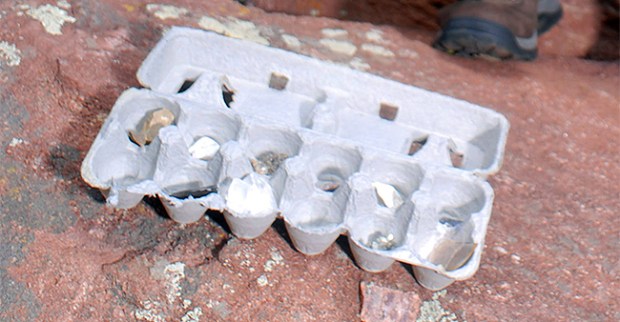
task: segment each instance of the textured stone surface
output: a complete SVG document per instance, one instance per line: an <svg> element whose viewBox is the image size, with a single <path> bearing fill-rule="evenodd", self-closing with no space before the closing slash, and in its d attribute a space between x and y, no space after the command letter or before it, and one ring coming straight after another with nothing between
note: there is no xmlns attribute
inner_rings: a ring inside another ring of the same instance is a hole
<svg viewBox="0 0 620 322"><path fill-rule="evenodd" d="M148 1L90 0L61 2L29 0L29 9L46 5L57 6L76 20L62 24L61 34L51 34L16 1L0 1L0 42L11 52L0 54L0 321L186 320L197 316L203 321L241 320L324 321L360 321L360 282L420 296L420 318L475 321L502 320L619 320L620 188L620 123L619 63L580 59L595 45L615 45L598 36L601 17L597 0L565 0L565 20L540 39L540 58L531 63L457 59L435 51L429 45L437 31L432 9L424 13L397 9L402 15L378 21L362 10L356 20L268 13L230 0L174 1L174 8L148 5ZM358 68L396 80L490 107L506 115L512 124L502 171L490 180L497 194L480 269L472 279L454 284L442 293L428 292L415 283L409 268L399 264L380 274L365 273L354 265L344 238L321 255L306 257L293 249L280 220L256 241L241 241L231 237L220 213L192 225L177 225L167 218L157 200L149 199L127 212L106 208L100 193L86 186L79 177L79 165L117 97L126 88L138 85L134 72L168 25L199 26L201 21L218 21L229 34ZM359 49L351 56L335 53L321 44L322 38L344 41ZM365 43L379 46L395 55L388 56L361 49ZM360 8L380 2L359 1ZM390 1L389 7L408 2ZM325 29L347 31L324 33Z"/></svg>
<svg viewBox="0 0 620 322"><path fill-rule="evenodd" d="M378 322L413 321L417 319L421 302L417 293L411 292L405 292L384 287L369 283L362 282L360 286L362 305L360 317L361 321Z"/></svg>

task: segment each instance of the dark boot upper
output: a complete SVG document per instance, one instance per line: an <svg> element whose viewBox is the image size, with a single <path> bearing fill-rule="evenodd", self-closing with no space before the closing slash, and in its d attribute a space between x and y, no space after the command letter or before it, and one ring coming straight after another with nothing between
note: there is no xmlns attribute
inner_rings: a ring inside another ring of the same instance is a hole
<svg viewBox="0 0 620 322"><path fill-rule="evenodd" d="M453 4L442 9L439 14L440 23L443 27L450 19L467 18L479 19L490 21L504 26L510 30L515 36L525 38L531 37L537 29L537 14L538 0L464 0Z"/></svg>

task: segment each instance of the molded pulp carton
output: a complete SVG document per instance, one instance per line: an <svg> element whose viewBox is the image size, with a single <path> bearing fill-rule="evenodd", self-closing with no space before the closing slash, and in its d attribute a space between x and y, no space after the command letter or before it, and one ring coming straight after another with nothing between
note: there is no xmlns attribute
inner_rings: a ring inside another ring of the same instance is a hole
<svg viewBox="0 0 620 322"><path fill-rule="evenodd" d="M131 209L146 195L158 195L172 220L186 224L199 220L208 208L222 211L233 233L240 238L258 238L280 215L296 248L304 254L321 254L341 234L347 234L356 263L365 270L376 272L385 270L395 261L411 264L418 282L429 289L441 289L453 282L471 277L478 269L494 195L485 178L500 169L508 128L508 121L498 113L463 101L340 66L281 50L198 30L176 27L169 31L148 56L137 73L143 89L129 89L119 97L83 163L81 176L92 186L102 190L111 206ZM154 136L147 141L135 140L156 113L169 115L168 121L150 129Z"/></svg>

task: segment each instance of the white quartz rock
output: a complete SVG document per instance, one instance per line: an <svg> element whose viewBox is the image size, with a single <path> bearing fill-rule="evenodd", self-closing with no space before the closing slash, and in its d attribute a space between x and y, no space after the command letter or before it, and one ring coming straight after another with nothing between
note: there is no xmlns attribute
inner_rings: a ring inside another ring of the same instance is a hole
<svg viewBox="0 0 620 322"><path fill-rule="evenodd" d="M400 207L404 202L400 193L392 186L384 183L376 182L372 184L375 190L379 203L383 206L391 209Z"/></svg>
<svg viewBox="0 0 620 322"><path fill-rule="evenodd" d="M205 136L206 137L202 137L190 146L189 151L192 157L199 159L205 160L209 160L213 158L220 149L220 145L216 141L209 137Z"/></svg>
<svg viewBox="0 0 620 322"><path fill-rule="evenodd" d="M230 212L236 215L249 216L254 216L258 217L272 214L277 211L277 206L272 189L268 181L265 177L255 173L250 173L242 179L237 178L233 179L228 188L226 197L227 207Z"/></svg>

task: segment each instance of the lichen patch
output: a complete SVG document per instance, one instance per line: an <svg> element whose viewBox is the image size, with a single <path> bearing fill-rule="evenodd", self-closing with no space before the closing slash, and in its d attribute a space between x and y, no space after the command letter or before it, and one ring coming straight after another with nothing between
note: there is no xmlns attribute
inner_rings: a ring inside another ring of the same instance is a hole
<svg viewBox="0 0 620 322"><path fill-rule="evenodd" d="M384 43L386 42L383 37L383 33L381 30L377 29L371 29L370 31L366 32L365 36L368 41L376 43Z"/></svg>
<svg viewBox="0 0 620 322"><path fill-rule="evenodd" d="M141 302L139 307L134 312L134 316L137 320L141 321L158 322L162 322L166 319L162 315L162 306L160 302L147 300Z"/></svg>
<svg viewBox="0 0 620 322"><path fill-rule="evenodd" d="M367 71L372 67L362 59L358 57L354 57L349 63L350 66L358 70L365 71Z"/></svg>
<svg viewBox="0 0 620 322"><path fill-rule="evenodd" d="M416 321L417 322L432 322L436 321L449 322L457 322L458 320L456 314L448 310L441 305L440 298L445 296L447 292L446 290L442 290L434 293L431 300L423 302L420 308L420 313Z"/></svg>
<svg viewBox="0 0 620 322"><path fill-rule="evenodd" d="M57 6L63 9L67 10L71 8L71 4L68 1L64 0L59 0L61 1L57 1Z"/></svg>
<svg viewBox="0 0 620 322"><path fill-rule="evenodd" d="M167 265L164 269L164 274L166 282L167 297L169 304L175 303L177 299L181 297L181 280L185 278L184 267L185 269L185 264L181 262L171 264Z"/></svg>
<svg viewBox="0 0 620 322"><path fill-rule="evenodd" d="M324 38L319 41L320 44L332 51L336 53L343 54L349 56L353 56L357 51L357 47L352 43L348 41L330 39Z"/></svg>
<svg viewBox="0 0 620 322"><path fill-rule="evenodd" d="M366 52L379 56L388 57L394 57L395 55L392 51L382 46L372 44L364 43L366 44L362 44L361 49Z"/></svg>
<svg viewBox="0 0 620 322"><path fill-rule="evenodd" d="M330 38L334 38L347 37L348 35L348 31L343 29L337 28L325 28L321 30L321 33L326 37Z"/></svg>
<svg viewBox="0 0 620 322"><path fill-rule="evenodd" d="M189 11L185 8L178 7L170 5L160 4L148 4L146 7L147 11L151 13L156 17L162 20L171 19L178 19L182 16L188 14Z"/></svg>
<svg viewBox="0 0 620 322"><path fill-rule="evenodd" d="M301 44L300 40L296 37L292 35L284 34L281 35L282 39L288 48L294 49L298 49L301 45Z"/></svg>
<svg viewBox="0 0 620 322"><path fill-rule="evenodd" d="M198 23L201 28L212 31L234 38L243 39L268 46L270 43L268 39L260 34L260 30L258 28L253 22L230 17L223 21L207 16L203 16Z"/></svg>
<svg viewBox="0 0 620 322"><path fill-rule="evenodd" d="M78 20L68 14L66 10L57 7L50 4L46 4L35 8L25 6L19 7L25 10L27 9L26 13L34 19L39 21L42 25L47 33L54 35L62 35L62 28L65 23L74 23Z"/></svg>
<svg viewBox="0 0 620 322"><path fill-rule="evenodd" d="M18 66L21 62L21 51L13 44L9 43L5 41L0 41L0 66L4 63L9 66Z"/></svg>
<svg viewBox="0 0 620 322"><path fill-rule="evenodd" d="M181 322L199 322L200 318L203 314L201 307L197 307L192 310L189 311L181 318Z"/></svg>

